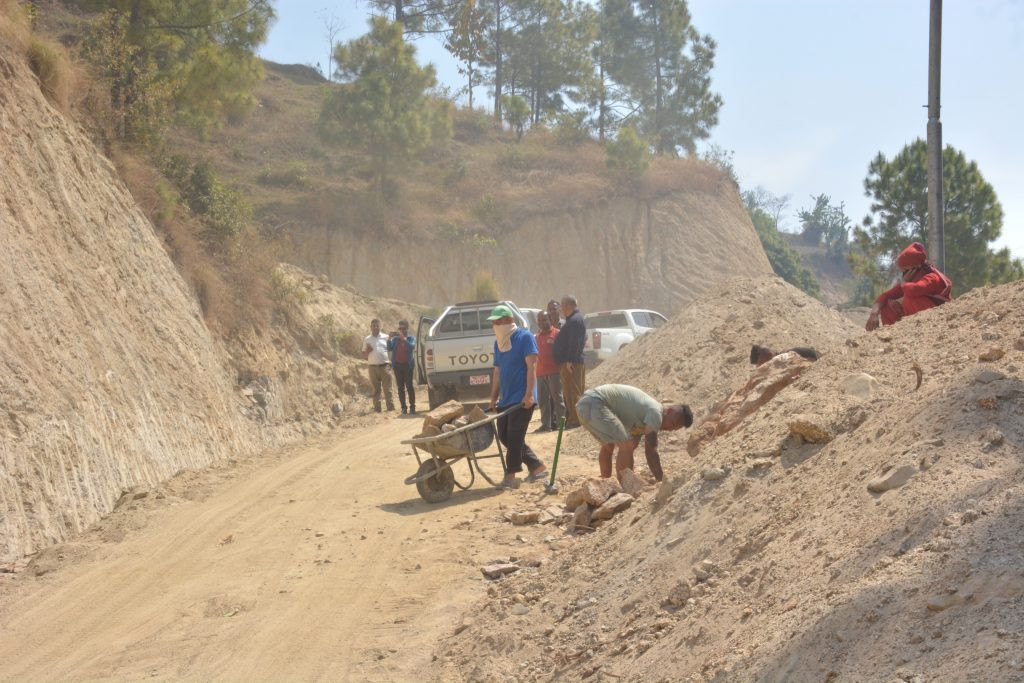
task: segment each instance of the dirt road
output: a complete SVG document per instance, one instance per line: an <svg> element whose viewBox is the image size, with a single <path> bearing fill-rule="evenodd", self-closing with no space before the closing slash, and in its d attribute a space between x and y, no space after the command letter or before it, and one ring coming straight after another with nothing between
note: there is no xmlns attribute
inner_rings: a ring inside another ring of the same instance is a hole
<svg viewBox="0 0 1024 683"><path fill-rule="evenodd" d="M434 643L458 624L462 610L485 591L478 564L542 543L547 527L525 530L502 523L500 510L511 499L484 485L458 493L447 504L427 506L403 480L416 469L411 453L397 442L417 431L413 420L389 419L335 439L335 443L251 468L190 501L188 491L156 501L153 493L139 503L154 503L122 518L120 533L102 533L79 559L70 545L60 569L36 578L31 568L0 596L0 679L186 678L193 679L319 679L414 678L430 660Z"/></svg>

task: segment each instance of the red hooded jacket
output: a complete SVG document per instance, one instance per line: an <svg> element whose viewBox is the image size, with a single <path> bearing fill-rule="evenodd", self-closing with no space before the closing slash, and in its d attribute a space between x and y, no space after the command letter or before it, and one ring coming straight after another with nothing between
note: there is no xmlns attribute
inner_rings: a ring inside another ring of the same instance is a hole
<svg viewBox="0 0 1024 683"><path fill-rule="evenodd" d="M883 307L888 301L902 298L902 307L904 315L911 315L949 301L952 296L952 284L948 277L925 260L924 246L915 241L901 252L897 260L898 267L902 269L918 266L919 270L915 273L912 281L898 283L878 296L875 303Z"/></svg>

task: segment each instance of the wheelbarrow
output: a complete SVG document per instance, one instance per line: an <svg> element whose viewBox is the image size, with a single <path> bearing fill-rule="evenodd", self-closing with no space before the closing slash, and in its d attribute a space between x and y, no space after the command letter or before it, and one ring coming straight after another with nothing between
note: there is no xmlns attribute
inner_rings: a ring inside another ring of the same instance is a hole
<svg viewBox="0 0 1024 683"><path fill-rule="evenodd" d="M411 445L418 464L417 472L404 480L406 485L415 484L419 495L428 502L437 503L448 500L456 486L461 490L466 490L474 484L477 473L493 486L498 486L479 465L481 460L498 458L504 474L505 461L501 443L496 437L494 422L501 417L515 410L516 405L500 413L493 414L472 423L438 435L418 437L401 441L402 445ZM457 479L453 467L461 460L466 460L469 472L469 482L464 484ZM496 445L497 453L483 455L492 444Z"/></svg>

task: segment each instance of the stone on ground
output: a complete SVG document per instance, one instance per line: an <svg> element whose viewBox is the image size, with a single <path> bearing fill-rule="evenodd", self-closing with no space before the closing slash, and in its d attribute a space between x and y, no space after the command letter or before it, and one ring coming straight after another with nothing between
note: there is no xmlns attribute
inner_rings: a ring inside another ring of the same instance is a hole
<svg viewBox="0 0 1024 683"><path fill-rule="evenodd" d="M429 426L439 427L460 417L464 414L464 408L462 404L453 400L445 403L437 407L425 414L424 419L424 431Z"/></svg>
<svg viewBox="0 0 1024 683"><path fill-rule="evenodd" d="M906 464L899 467L891 469L879 476L869 481L867 487L870 492L877 493L881 493L901 487L906 484L913 475L917 473L917 468L912 465Z"/></svg>
<svg viewBox="0 0 1024 683"><path fill-rule="evenodd" d="M611 518L616 514L628 508L635 499L628 494L619 492L613 495L599 507L594 511L591 517L592 520L606 520Z"/></svg>

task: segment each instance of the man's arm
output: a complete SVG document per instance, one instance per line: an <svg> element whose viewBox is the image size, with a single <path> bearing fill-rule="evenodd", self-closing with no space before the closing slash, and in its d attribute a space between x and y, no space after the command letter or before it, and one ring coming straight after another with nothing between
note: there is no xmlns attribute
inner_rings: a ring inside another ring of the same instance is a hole
<svg viewBox="0 0 1024 683"><path fill-rule="evenodd" d="M650 471L655 477L657 481L662 481L663 477L663 473L660 461L660 455L658 451L658 432L652 429L648 426L646 429L645 440L645 457Z"/></svg>
<svg viewBox="0 0 1024 683"><path fill-rule="evenodd" d="M537 354L532 354L525 357L527 369L527 380L526 389L522 403L524 408L530 408L534 403L534 392L536 380L536 368Z"/></svg>
<svg viewBox="0 0 1024 683"><path fill-rule="evenodd" d="M498 399L500 387L500 372L498 367L494 367L492 373L491 392L489 410L495 410Z"/></svg>
<svg viewBox="0 0 1024 683"><path fill-rule="evenodd" d="M368 360L368 357L372 349L372 348L368 342L364 340L364 347L362 353L364 360Z"/></svg>
<svg viewBox="0 0 1024 683"><path fill-rule="evenodd" d="M903 283L897 282L893 287L881 293L876 299L869 313L869 316L865 328L868 331L874 331L879 325L879 316L881 308L890 300L902 298L904 294L903 291Z"/></svg>

